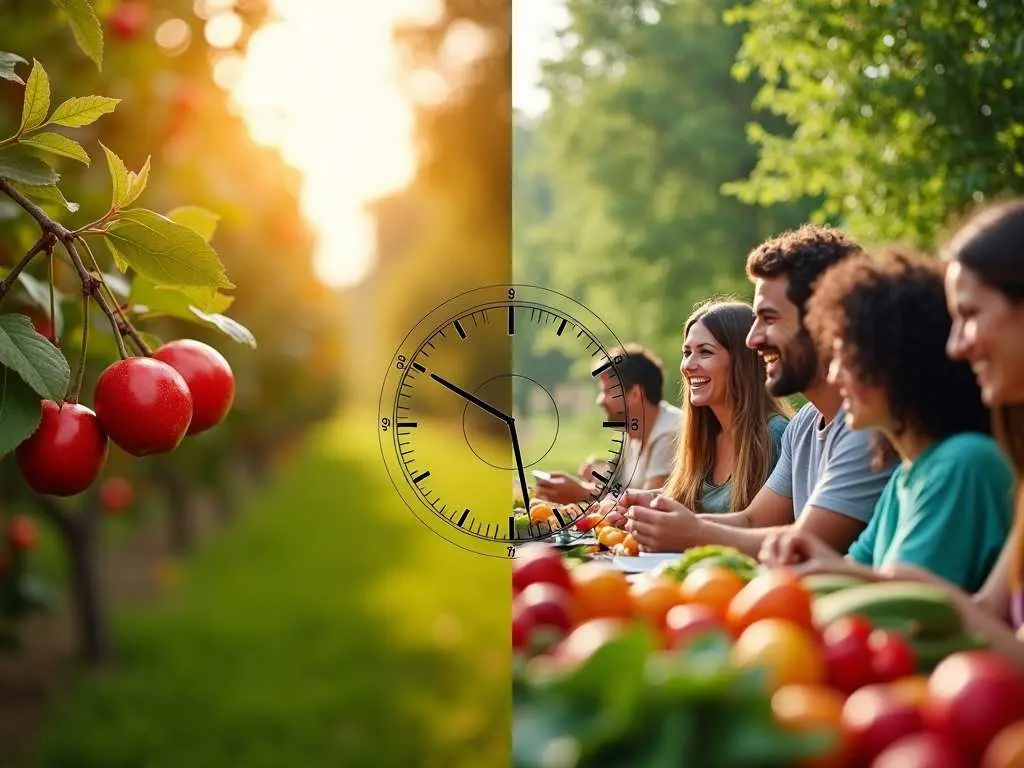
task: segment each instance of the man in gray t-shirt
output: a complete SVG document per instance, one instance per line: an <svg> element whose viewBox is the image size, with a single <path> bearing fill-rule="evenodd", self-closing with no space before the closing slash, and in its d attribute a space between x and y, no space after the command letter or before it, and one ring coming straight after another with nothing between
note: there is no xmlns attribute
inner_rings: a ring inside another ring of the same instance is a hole
<svg viewBox="0 0 1024 768"><path fill-rule="evenodd" d="M795 519L809 506L819 507L867 523L891 472L872 470L869 465L870 439L868 432L850 429L845 422L845 411L841 406L830 423L825 424L821 412L809 402L792 418L783 436L780 459L765 486L778 495L792 499Z"/></svg>
<svg viewBox="0 0 1024 768"><path fill-rule="evenodd" d="M840 232L829 227L807 225L761 244L748 256L747 271L755 286L755 319L747 337L747 346L756 351L765 361L767 391L779 398L801 393L808 402L791 421L784 434L780 459L763 487L744 511L726 514L698 515L676 501L651 493L628 491L618 503L625 512L626 526L644 549L652 551L678 551L701 544L729 544L757 557L767 536L791 526L811 534L838 552L845 553L872 517L875 505L895 466L894 461L881 470L872 468L871 434L850 429L845 422L844 394L828 377L829 360L820 357L804 324L804 312L817 278L833 265L847 258L859 258L863 252Z"/></svg>

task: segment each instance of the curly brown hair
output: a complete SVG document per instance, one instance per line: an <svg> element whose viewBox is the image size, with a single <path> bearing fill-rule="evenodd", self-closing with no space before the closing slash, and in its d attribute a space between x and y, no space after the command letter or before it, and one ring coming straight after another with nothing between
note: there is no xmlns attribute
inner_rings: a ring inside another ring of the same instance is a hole
<svg viewBox="0 0 1024 768"><path fill-rule="evenodd" d="M821 353L831 358L834 340L840 340L854 376L867 384L884 387L896 433L909 429L935 440L965 431L991 434L991 419L969 364L951 360L944 351L952 322L945 299L942 265L906 247L892 246L879 251L873 258L858 259L835 265L824 274L808 304L806 324Z"/></svg>
<svg viewBox="0 0 1024 768"><path fill-rule="evenodd" d="M862 248L839 229L822 225L806 224L795 230L787 231L762 243L749 254L746 265L747 276L751 279L770 279L783 276L788 277L787 299L797 306L801 319L805 314L806 304L822 274L835 264L846 260L849 256L863 254Z"/></svg>

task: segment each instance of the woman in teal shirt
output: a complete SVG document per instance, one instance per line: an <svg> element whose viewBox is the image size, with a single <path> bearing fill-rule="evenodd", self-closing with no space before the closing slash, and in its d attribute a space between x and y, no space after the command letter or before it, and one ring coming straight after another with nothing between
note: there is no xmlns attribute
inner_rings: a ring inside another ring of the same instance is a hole
<svg viewBox="0 0 1024 768"><path fill-rule="evenodd" d="M907 564L923 568L969 591L981 587L994 565L1011 528L1014 476L1011 465L990 433L990 417L969 364L949 359L944 350L952 322L946 304L941 266L916 254L892 252L839 265L822 278L808 306L807 325L819 346L832 352L829 380L841 387L849 427L878 430L876 464L884 463L895 453L901 461L878 500L870 524L851 547L846 559L856 565L843 570L878 569ZM760 556L770 565L788 565L809 561L808 570L824 566L831 571L843 557L803 532L788 532L768 539Z"/></svg>
<svg viewBox="0 0 1024 768"><path fill-rule="evenodd" d="M777 462L781 451L781 439L793 411L787 403L768 394L764 384L766 377L763 358L745 346L745 339L754 319L752 306L739 301L710 301L699 307L685 322L680 370L682 381L681 403L683 411L673 470L661 492L695 510L704 513L725 513L744 509L761 488Z"/></svg>

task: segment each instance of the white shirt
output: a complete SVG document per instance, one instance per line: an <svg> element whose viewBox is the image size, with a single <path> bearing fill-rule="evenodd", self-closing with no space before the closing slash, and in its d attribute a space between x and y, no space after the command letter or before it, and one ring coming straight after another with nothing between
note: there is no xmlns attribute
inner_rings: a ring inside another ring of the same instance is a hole
<svg viewBox="0 0 1024 768"><path fill-rule="evenodd" d="M629 439L628 432L623 434L625 440L615 473L615 480L621 483L623 488L648 488L651 479L670 476L675 461L682 410L663 399L659 404L657 417L645 444L641 446L640 441Z"/></svg>

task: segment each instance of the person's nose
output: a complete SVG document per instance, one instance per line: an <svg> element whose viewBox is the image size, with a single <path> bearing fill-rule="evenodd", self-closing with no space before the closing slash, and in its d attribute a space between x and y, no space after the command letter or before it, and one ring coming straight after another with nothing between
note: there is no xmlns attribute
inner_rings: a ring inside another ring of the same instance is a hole
<svg viewBox="0 0 1024 768"><path fill-rule="evenodd" d="M951 327L946 347L946 352L949 357L954 360L961 360L966 358L969 350L969 344L961 322L955 321Z"/></svg>
<svg viewBox="0 0 1024 768"><path fill-rule="evenodd" d="M748 332L745 341L747 347L753 350L757 349L764 343L765 339L763 329L759 321L755 321Z"/></svg>

